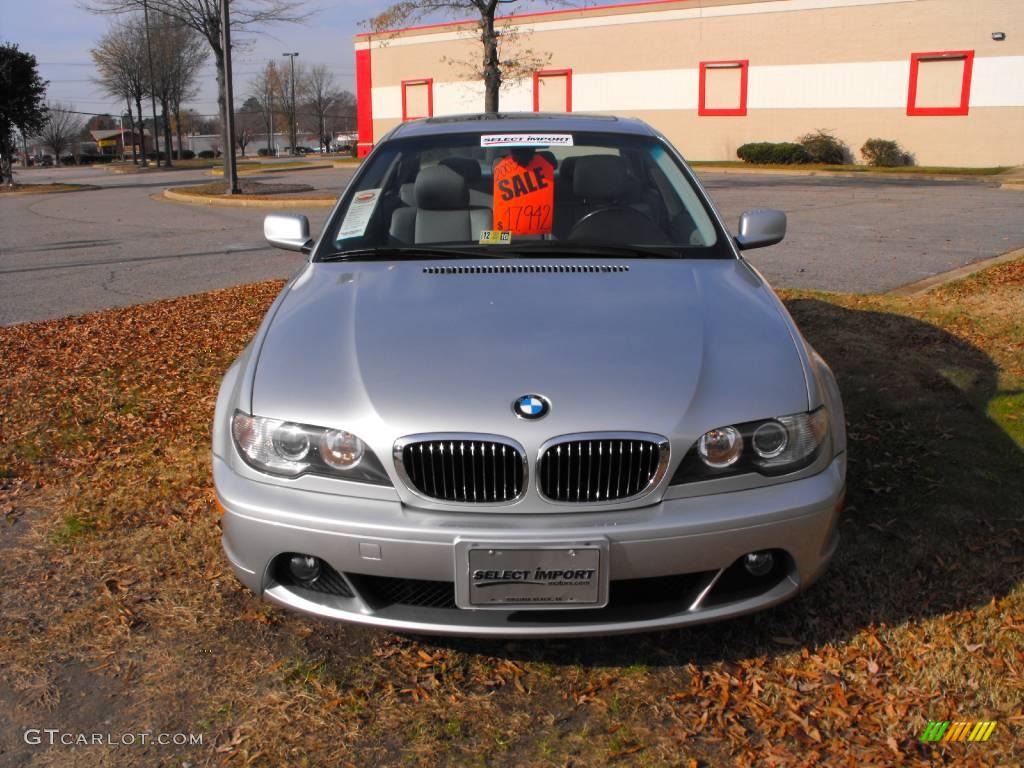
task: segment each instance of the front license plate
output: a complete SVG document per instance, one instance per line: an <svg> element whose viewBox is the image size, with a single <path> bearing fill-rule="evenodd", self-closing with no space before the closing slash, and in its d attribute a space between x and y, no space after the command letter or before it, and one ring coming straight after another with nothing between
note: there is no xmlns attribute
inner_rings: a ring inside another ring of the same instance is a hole
<svg viewBox="0 0 1024 768"><path fill-rule="evenodd" d="M516 545L460 542L457 546L457 571L456 594L459 607L480 609L525 610L586 608L598 608L607 605L607 543Z"/></svg>

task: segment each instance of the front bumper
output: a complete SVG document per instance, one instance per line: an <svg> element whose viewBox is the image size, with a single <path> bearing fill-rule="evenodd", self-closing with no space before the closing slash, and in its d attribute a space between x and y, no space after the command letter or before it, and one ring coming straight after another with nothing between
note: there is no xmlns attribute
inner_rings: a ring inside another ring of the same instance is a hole
<svg viewBox="0 0 1024 768"><path fill-rule="evenodd" d="M844 492L845 454L839 455L818 475L769 487L667 501L632 510L539 515L422 511L394 502L350 497L293 489L240 477L221 458L214 457L214 481L223 512L223 546L237 577L253 591L278 604L315 615L414 633L509 637L537 637L599 635L656 630L723 619L763 609L786 600L814 581L828 565L838 540L836 526ZM457 539L518 544L607 540L609 549L609 575L613 592L622 598L605 608L556 611L461 610L443 602L396 598L381 601L372 584L403 584L400 594L414 594L423 586L436 593L455 581ZM338 572L340 588L333 593L316 592L287 583L273 564L284 553L305 553L320 558ZM734 564L747 552L776 549L779 566L766 582L737 583Z"/></svg>

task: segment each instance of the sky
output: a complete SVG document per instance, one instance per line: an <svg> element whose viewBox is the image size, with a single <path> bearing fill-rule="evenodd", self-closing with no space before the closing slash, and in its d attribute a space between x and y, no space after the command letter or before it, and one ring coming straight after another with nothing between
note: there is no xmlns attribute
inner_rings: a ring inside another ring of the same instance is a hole
<svg viewBox="0 0 1024 768"><path fill-rule="evenodd" d="M80 112L118 114L123 105L105 94L91 79L95 72L89 53L112 23L111 17L92 14L82 8L77 0L31 0L17 4L12 0L2 0L5 10L0 16L0 41L17 43L20 49L36 56L41 76L50 82L46 98L72 105ZM355 93L353 36L367 29L359 23L386 9L395 0L321 0L318 9L305 24L277 24L264 27L260 34L233 37L234 56L232 61L236 107L243 102L251 80L272 57L282 63L281 52L298 51L299 60L307 65L324 64L331 69L340 87ZM199 95L187 104L200 113L213 115L217 111L214 67L211 56L199 79ZM542 0L526 0L522 6L550 5ZM605 4L591 0L587 5ZM240 41L245 45L237 51Z"/></svg>

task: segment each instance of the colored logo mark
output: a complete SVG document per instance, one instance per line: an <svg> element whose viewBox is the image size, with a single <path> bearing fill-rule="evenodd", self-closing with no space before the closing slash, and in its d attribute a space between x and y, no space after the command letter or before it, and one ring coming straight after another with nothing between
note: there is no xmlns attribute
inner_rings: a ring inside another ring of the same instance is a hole
<svg viewBox="0 0 1024 768"><path fill-rule="evenodd" d="M513 404L513 410L521 417L525 419L537 419L543 417L549 411L549 404L547 400L538 395L524 395L516 400Z"/></svg>
<svg viewBox="0 0 1024 768"><path fill-rule="evenodd" d="M968 722L934 721L930 720L921 737L921 741L925 742L954 741L961 741L980 742L987 741L992 734L997 724L995 721Z"/></svg>

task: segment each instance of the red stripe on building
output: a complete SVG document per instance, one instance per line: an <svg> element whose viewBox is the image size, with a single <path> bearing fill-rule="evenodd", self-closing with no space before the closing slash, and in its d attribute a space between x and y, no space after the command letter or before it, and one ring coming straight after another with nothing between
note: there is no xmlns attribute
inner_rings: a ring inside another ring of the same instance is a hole
<svg viewBox="0 0 1024 768"><path fill-rule="evenodd" d="M370 49L356 51L357 126L358 134L357 157L364 157L372 150L374 138L373 133L372 98L371 59L371 53Z"/></svg>

